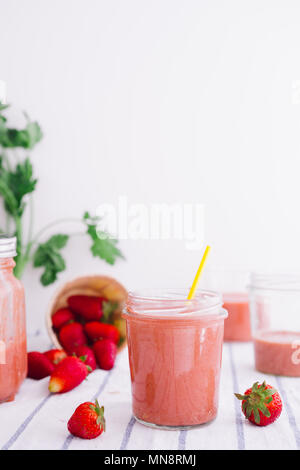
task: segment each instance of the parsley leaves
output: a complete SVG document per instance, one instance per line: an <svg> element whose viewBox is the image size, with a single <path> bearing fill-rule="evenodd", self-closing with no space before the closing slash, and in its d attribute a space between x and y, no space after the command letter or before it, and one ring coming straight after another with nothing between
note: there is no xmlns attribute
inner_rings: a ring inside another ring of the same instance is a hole
<svg viewBox="0 0 300 470"><path fill-rule="evenodd" d="M87 211L83 216L83 220L87 226L87 232L90 236L92 240L91 251L94 257L98 257L104 260L109 264L113 265L118 257L124 258L121 252L117 246L118 241L110 237L108 233L97 229L98 222L100 221L100 217L91 217Z"/></svg>
<svg viewBox="0 0 300 470"><path fill-rule="evenodd" d="M23 224L24 214L28 200L25 196L31 194L36 188L37 180L33 174L33 168L29 158L19 159L19 155L13 155L12 149L19 148L26 150L32 150L43 137L42 131L38 123L29 120L28 116L24 113L27 122L23 129L17 129L13 127L9 127L7 118L3 113L10 106L0 103L0 193L6 213L6 233L17 236L17 255L15 259L16 265L14 269L15 275L20 279L28 262L33 260L33 266L43 268L43 272L40 279L42 284L46 286L52 283L57 279L57 275L67 267L61 251L67 243L70 235L60 234L51 236L46 242L39 244L34 252L38 238L48 226L43 229L34 237L32 236L33 228L32 209L29 213L29 228L27 240L24 244L24 229ZM114 264L117 258L123 256L117 245L117 240L113 239L105 232L98 229L99 217L92 217L87 211L79 221L83 223L92 241L91 250L93 255L104 260L110 264ZM112 316L115 306L108 303L105 310L108 318ZM13 229L11 230L11 222L13 222ZM17 156L17 164L15 158Z"/></svg>
<svg viewBox="0 0 300 470"><path fill-rule="evenodd" d="M41 283L46 286L54 282L57 278L57 274L65 269L66 266L63 258L59 251L64 248L70 236L63 234L58 234L49 238L47 242L40 244L34 254L33 261L34 267L45 267L44 271L40 278Z"/></svg>
<svg viewBox="0 0 300 470"><path fill-rule="evenodd" d="M29 158L26 158L22 163L18 163L14 171L7 170L3 165L3 159L0 159L0 193L4 199L5 208L12 216L16 217L16 216L20 217L23 213L25 206L23 202L23 197L27 194L34 192L37 181L33 176L33 170Z"/></svg>
<svg viewBox="0 0 300 470"><path fill-rule="evenodd" d="M61 249L64 248L69 238L69 235L63 234L57 234L48 239L45 243L40 244L36 250L33 257L33 263L34 267L43 267L44 271L40 279L42 284L46 286L54 282L57 278L57 274L65 269L66 267L65 261L60 252ZM91 250L92 254L104 260L110 264L114 264L118 257L123 258L121 251L116 247L117 241L108 237L110 236L105 232L97 230L97 225L101 218L91 216L87 211L83 217L83 221L86 225L88 234L91 236L92 242ZM105 307L105 314L108 320L118 306L113 303L108 303Z"/></svg>
<svg viewBox="0 0 300 470"><path fill-rule="evenodd" d="M12 148L21 147L25 149L31 149L42 139L43 135L40 127L37 122L28 122L25 128L20 130L13 128L9 128L5 125L7 121L5 117L1 115L0 118L0 145L4 148ZM6 108L1 106L0 111Z"/></svg>

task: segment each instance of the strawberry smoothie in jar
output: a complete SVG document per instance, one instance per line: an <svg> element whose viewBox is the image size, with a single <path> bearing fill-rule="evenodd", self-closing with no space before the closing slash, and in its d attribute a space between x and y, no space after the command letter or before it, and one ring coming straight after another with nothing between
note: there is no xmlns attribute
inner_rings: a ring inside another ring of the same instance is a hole
<svg viewBox="0 0 300 470"><path fill-rule="evenodd" d="M193 300L186 300L188 292L167 290L163 291L154 290L141 293L129 293L126 307L123 314L126 319L128 348L131 377L133 413L136 419L143 424L155 427L161 427L169 429L181 429L202 424L212 420L217 416L218 402L218 394L221 363L224 323L227 313L222 307L222 299L218 293L207 291L198 291Z"/></svg>
<svg viewBox="0 0 300 470"><path fill-rule="evenodd" d="M25 318L25 313L24 290L21 282L14 277L13 270L15 263L12 258L16 255L16 239L2 236L0 238L0 403L14 400L16 394L27 373L26 327Z"/></svg>
<svg viewBox="0 0 300 470"><path fill-rule="evenodd" d="M253 321L253 335L255 359L255 366L258 371L275 375L279 375L295 377L300 377L300 275L289 275L252 273L251 277L250 292L250 305Z"/></svg>
<svg viewBox="0 0 300 470"><path fill-rule="evenodd" d="M239 341L244 342L251 341L251 329L250 314L248 296L249 273L246 271L232 269L214 268L206 271L203 276L202 284L206 288L215 290L222 293L224 303L223 307L227 310L228 316L224 324L224 341Z"/></svg>

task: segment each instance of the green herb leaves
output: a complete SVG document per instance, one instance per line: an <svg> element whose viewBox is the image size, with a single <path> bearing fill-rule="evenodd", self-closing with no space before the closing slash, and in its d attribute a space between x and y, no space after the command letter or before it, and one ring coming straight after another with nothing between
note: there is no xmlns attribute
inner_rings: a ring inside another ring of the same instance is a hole
<svg viewBox="0 0 300 470"><path fill-rule="evenodd" d="M44 268L40 279L42 284L46 286L52 283L57 279L57 275L65 269L66 265L61 252L69 239L69 235L63 234L52 235L45 243L36 245L41 233L45 232L43 228L34 238L33 234L33 211L28 211L29 221L28 237L25 241L23 223L27 201L26 196L32 193L36 188L37 180L33 174L33 168L29 157L25 158L24 151L33 149L43 136L40 126L37 122L32 122L24 112L27 123L23 129L17 129L9 126L5 111L10 105L5 105L0 102L0 197L3 201L6 217L6 233L17 236L17 255L15 259L16 265L14 269L15 274L19 279L29 261L33 261L33 266ZM85 228L92 241L91 251L93 255L102 259L113 265L118 257L123 257L117 246L117 241L111 238L106 232L97 230L97 226L100 221L100 217L92 217L87 211L82 218L74 221L83 223ZM107 304L106 309L107 318L113 315L114 305ZM19 147L18 155L12 150ZM32 249L37 246L35 253ZM19 157L23 152L23 159ZM1 226L0 232L4 231Z"/></svg>
<svg viewBox="0 0 300 470"><path fill-rule="evenodd" d="M44 271L40 279L42 284L46 286L54 282L57 278L57 274L65 269L66 265L64 260L59 251L65 246L70 236L63 234L58 234L51 237L48 241L44 243L39 245L34 255L33 259L33 263L34 267L45 267Z"/></svg>
<svg viewBox="0 0 300 470"><path fill-rule="evenodd" d="M5 209L14 217L20 217L24 210L25 206L23 202L23 197L28 194L34 191L38 179L33 178L33 170L29 158L25 159L22 163L18 163L14 171L8 170L3 166L3 160L1 157L0 164L0 193L4 199Z"/></svg>
<svg viewBox="0 0 300 470"><path fill-rule="evenodd" d="M4 104L3 105L0 101L0 112L8 108L9 106L10 105Z"/></svg>
<svg viewBox="0 0 300 470"><path fill-rule="evenodd" d="M0 192L4 199L5 207L8 212L14 217L17 216L21 216L24 210L25 206L23 202L23 197L28 194L34 191L38 179L33 178L33 170L29 158L27 158L21 163L17 164L15 170L11 171L4 168L2 164L2 159L0 162Z"/></svg>
<svg viewBox="0 0 300 470"><path fill-rule="evenodd" d="M83 215L83 219L87 226L87 232L90 236L93 242L91 247L91 251L94 257L98 257L104 260L109 264L113 265L118 257L123 258L123 256L121 252L117 246L117 240L110 238L109 234L103 231L97 230L97 225L100 220L100 217L91 217L89 213L87 212Z"/></svg>
<svg viewBox="0 0 300 470"><path fill-rule="evenodd" d="M20 130L13 128L9 128L7 125L7 121L6 117L0 114L0 145L4 148L12 148L21 147L25 149L31 149L42 139L43 135L40 127L38 123L29 121L28 117L25 115L27 119L27 124L25 128ZM10 106L7 105L2 105L0 102L0 113L5 110Z"/></svg>
<svg viewBox="0 0 300 470"><path fill-rule="evenodd" d="M1 113L9 107L0 103L0 146L3 150L3 157L0 156L0 193L3 198L6 211L14 218L19 217L23 214L24 208L23 197L28 194L34 191L37 180L33 178L33 169L28 157L22 162L18 163L14 169L12 169L7 156L4 157L4 149L20 147L27 149L32 149L36 143L40 141L42 137L42 133L38 123L28 121L25 129L19 130L8 127L6 117Z"/></svg>
<svg viewBox="0 0 300 470"><path fill-rule="evenodd" d="M59 234L57 235L53 235L47 242L40 244L35 252L33 259L33 263L34 267L44 267L44 271L40 279L42 284L46 286L54 282L57 278L57 274L65 269L66 265L60 251L66 244L70 236L63 234ZM83 216L83 221L86 225L88 233L92 239L93 242L91 248L93 255L103 259L110 264L114 264L117 257L124 257L120 251L116 246L117 241L110 239L106 233L97 231L97 225L99 221L99 217L93 217L87 212ZM117 305L108 301L105 307L105 314L108 320L117 307ZM98 238L99 233L106 236L106 238Z"/></svg>

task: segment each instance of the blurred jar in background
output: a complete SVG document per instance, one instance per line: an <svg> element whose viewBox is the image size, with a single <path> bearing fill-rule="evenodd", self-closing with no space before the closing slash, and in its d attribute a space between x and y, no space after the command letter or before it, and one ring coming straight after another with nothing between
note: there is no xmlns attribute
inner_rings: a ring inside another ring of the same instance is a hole
<svg viewBox="0 0 300 470"><path fill-rule="evenodd" d="M214 268L205 271L201 280L201 286L204 288L214 290L222 293L224 303L223 307L228 311L228 317L225 321L224 326L224 341L239 341L246 342L251 340L251 324L250 319L248 287L249 283L249 277L250 273L248 271L220 268Z"/></svg>
<svg viewBox="0 0 300 470"><path fill-rule="evenodd" d="M253 334L255 357L255 365L257 370L269 374L300 377L300 275L278 274L270 274L252 273L250 283L250 307L253 324Z"/></svg>
<svg viewBox="0 0 300 470"><path fill-rule="evenodd" d="M13 269L15 265L13 258L16 254L16 238L11 238L0 235L0 403L14 400L16 394L27 373L26 327L25 314L25 309L24 290L20 281L16 279L13 273Z"/></svg>

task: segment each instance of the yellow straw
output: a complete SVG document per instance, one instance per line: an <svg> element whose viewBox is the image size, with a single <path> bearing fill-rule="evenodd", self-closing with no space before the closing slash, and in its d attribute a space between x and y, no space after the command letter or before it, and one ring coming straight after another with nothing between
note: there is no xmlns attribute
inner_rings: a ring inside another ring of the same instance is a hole
<svg viewBox="0 0 300 470"><path fill-rule="evenodd" d="M203 255L198 269L191 288L188 295L187 299L189 300L193 298L194 297L197 286L202 272L206 262L206 260L210 250L210 246L206 246L205 250Z"/></svg>

